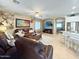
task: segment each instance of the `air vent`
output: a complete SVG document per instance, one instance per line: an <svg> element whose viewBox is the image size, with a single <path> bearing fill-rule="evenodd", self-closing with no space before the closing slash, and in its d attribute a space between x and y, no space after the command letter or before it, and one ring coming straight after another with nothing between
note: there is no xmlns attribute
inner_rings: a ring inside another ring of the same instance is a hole
<svg viewBox="0 0 79 59"><path fill-rule="evenodd" d="M68 15L67 16L71 17L79 15L79 13L76 13Z"/></svg>

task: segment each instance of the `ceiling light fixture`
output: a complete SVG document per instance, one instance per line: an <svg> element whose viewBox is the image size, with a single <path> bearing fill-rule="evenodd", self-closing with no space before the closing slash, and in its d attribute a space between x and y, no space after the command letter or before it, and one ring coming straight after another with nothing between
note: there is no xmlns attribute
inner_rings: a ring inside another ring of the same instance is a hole
<svg viewBox="0 0 79 59"><path fill-rule="evenodd" d="M35 12L35 17L39 17L40 15L40 13L39 12Z"/></svg>

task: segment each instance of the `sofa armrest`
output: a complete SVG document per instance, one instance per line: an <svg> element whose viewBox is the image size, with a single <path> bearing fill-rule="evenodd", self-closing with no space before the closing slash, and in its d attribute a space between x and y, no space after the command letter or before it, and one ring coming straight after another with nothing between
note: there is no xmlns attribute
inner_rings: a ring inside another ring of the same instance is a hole
<svg viewBox="0 0 79 59"><path fill-rule="evenodd" d="M44 51L47 57L47 59L52 59L53 57L53 46L51 45L46 45L44 49Z"/></svg>

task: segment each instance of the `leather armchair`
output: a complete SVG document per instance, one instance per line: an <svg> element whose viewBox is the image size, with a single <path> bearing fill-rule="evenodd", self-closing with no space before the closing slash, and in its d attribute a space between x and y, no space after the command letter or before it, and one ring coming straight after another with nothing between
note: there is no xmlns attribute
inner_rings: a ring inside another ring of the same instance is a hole
<svg viewBox="0 0 79 59"><path fill-rule="evenodd" d="M20 37L19 39L18 37L15 43L16 49L17 47L18 54L19 54L21 59L52 59L53 54L52 56L53 53L53 49L51 45L46 46L48 45L42 45L42 49L40 49L39 45L41 44L36 43L36 42L29 39L23 38ZM36 48L35 49L35 47L36 47ZM37 47L38 47L38 48L37 49Z"/></svg>

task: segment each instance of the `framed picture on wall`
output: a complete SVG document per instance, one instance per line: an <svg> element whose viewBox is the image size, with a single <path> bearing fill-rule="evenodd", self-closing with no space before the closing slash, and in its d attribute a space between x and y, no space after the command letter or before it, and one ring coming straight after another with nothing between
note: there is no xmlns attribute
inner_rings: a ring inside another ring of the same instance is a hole
<svg viewBox="0 0 79 59"><path fill-rule="evenodd" d="M30 27L30 21L29 20L21 19L16 18L16 27Z"/></svg>

